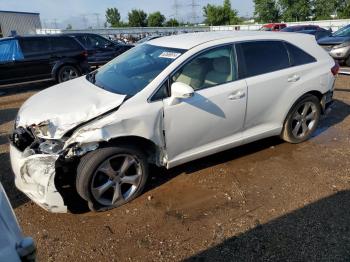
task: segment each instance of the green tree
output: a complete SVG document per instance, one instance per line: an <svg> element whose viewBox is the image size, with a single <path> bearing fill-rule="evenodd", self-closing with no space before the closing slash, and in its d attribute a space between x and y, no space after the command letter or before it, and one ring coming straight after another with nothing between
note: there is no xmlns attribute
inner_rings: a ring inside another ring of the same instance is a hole
<svg viewBox="0 0 350 262"><path fill-rule="evenodd" d="M333 15L336 14L337 9L338 7L339 1L335 0L314 0L314 15L316 20L321 20L330 19L332 14ZM345 1L340 1L343 2Z"/></svg>
<svg viewBox="0 0 350 262"><path fill-rule="evenodd" d="M237 10L233 9L232 8L230 0L224 0L224 2L223 6L207 4L207 6L203 7L203 11L205 19L205 23L211 25L230 25L239 23L240 21Z"/></svg>
<svg viewBox="0 0 350 262"><path fill-rule="evenodd" d="M280 12L277 4L275 0L254 0L255 8L254 14L256 18L256 20L263 23L272 22L278 22L280 19Z"/></svg>
<svg viewBox="0 0 350 262"><path fill-rule="evenodd" d="M147 14L142 10L138 10L134 9L129 12L128 15L128 19L130 28L131 27L146 27L147 25Z"/></svg>
<svg viewBox="0 0 350 262"><path fill-rule="evenodd" d="M309 20L309 19L312 14L312 0L279 0L279 4L281 9L282 15L283 20L287 22L298 21L304 21Z"/></svg>
<svg viewBox="0 0 350 262"><path fill-rule="evenodd" d="M107 8L106 13L106 19L107 23L108 23L113 27L119 27L120 23L120 21L121 17L119 12L117 8Z"/></svg>
<svg viewBox="0 0 350 262"><path fill-rule="evenodd" d="M68 24L66 28L66 30L72 30L73 28L71 24Z"/></svg>
<svg viewBox="0 0 350 262"><path fill-rule="evenodd" d="M159 12L155 12L148 15L148 17L147 22L149 27L159 27L163 26L163 24L165 20L165 16L163 15Z"/></svg>
<svg viewBox="0 0 350 262"><path fill-rule="evenodd" d="M350 0L339 0L338 3L337 10L338 18L344 19L349 18L350 18Z"/></svg>
<svg viewBox="0 0 350 262"><path fill-rule="evenodd" d="M175 18L171 18L173 19L168 19L170 20L166 21L166 26L169 27L176 27L180 25L180 23Z"/></svg>

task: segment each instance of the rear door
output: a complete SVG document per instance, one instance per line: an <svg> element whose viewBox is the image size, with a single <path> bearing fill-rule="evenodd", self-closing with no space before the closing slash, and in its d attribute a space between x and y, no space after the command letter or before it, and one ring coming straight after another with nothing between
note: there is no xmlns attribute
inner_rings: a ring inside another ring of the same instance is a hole
<svg viewBox="0 0 350 262"><path fill-rule="evenodd" d="M245 125L245 136L250 136L259 133L259 134L280 128L283 123L284 118L294 100L300 93L307 83L309 71L308 64L315 62L314 58L295 46L283 41L265 41L255 41L242 43L237 46L240 64L244 66L248 88L249 98L247 105L247 111Z"/></svg>
<svg viewBox="0 0 350 262"><path fill-rule="evenodd" d="M239 57L240 65L244 67L245 75L248 87L248 91L249 95L245 125L245 130L250 130L253 128L259 128L258 133L272 129L276 121L275 116L275 106L280 98L287 89L295 83L289 82L289 78L293 75L289 68L291 68L288 53L283 41L263 41L253 41L241 43L236 46L239 53Z"/></svg>
<svg viewBox="0 0 350 262"><path fill-rule="evenodd" d="M49 39L48 37L26 37L24 38L20 38L20 43L21 49L23 53L24 59L21 61L16 62L16 66L20 74L27 80L31 80L46 79L51 78L52 67L51 58L51 49Z"/></svg>

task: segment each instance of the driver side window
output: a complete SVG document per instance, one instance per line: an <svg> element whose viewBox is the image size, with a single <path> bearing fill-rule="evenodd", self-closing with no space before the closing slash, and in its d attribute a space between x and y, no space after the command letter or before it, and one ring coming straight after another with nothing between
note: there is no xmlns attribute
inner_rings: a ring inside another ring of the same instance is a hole
<svg viewBox="0 0 350 262"><path fill-rule="evenodd" d="M181 82L186 84L192 87L195 91L198 90L215 86L223 84L237 80L236 66L233 45L218 47L205 52L191 60L172 76L171 82Z"/></svg>

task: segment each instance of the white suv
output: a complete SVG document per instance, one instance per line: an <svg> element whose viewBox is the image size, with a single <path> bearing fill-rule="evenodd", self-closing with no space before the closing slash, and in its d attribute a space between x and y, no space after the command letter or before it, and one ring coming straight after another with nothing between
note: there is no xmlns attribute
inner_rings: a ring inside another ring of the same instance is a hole
<svg viewBox="0 0 350 262"><path fill-rule="evenodd" d="M333 88L338 67L332 59L315 41L314 37L308 35L261 32L213 32L163 37L135 47L89 75L52 87L33 96L20 109L11 138L11 162L16 178L16 186L42 207L53 212L66 212L68 200L63 191L70 185L75 187L80 196L88 202L91 209L101 211L119 206L133 199L141 193L147 180L149 163L170 168L221 151L270 136L279 136L290 143L299 143L308 139L317 127L321 115L332 102Z"/></svg>

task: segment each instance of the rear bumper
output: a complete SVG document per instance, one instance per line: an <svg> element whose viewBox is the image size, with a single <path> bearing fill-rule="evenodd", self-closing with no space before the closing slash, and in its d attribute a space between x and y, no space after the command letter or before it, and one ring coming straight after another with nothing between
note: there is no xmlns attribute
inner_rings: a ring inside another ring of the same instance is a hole
<svg viewBox="0 0 350 262"><path fill-rule="evenodd" d="M321 102L322 112L324 114L325 114L329 113L334 102L333 97L333 90L332 90L323 95Z"/></svg>
<svg viewBox="0 0 350 262"><path fill-rule="evenodd" d="M55 169L56 162L59 156L57 155L36 155L26 156L11 144L10 147L10 155L12 168L15 175L15 183L17 188L24 193L37 204L49 212L58 213L67 213L67 206L64 205L64 201L61 195L57 190L55 186Z"/></svg>

